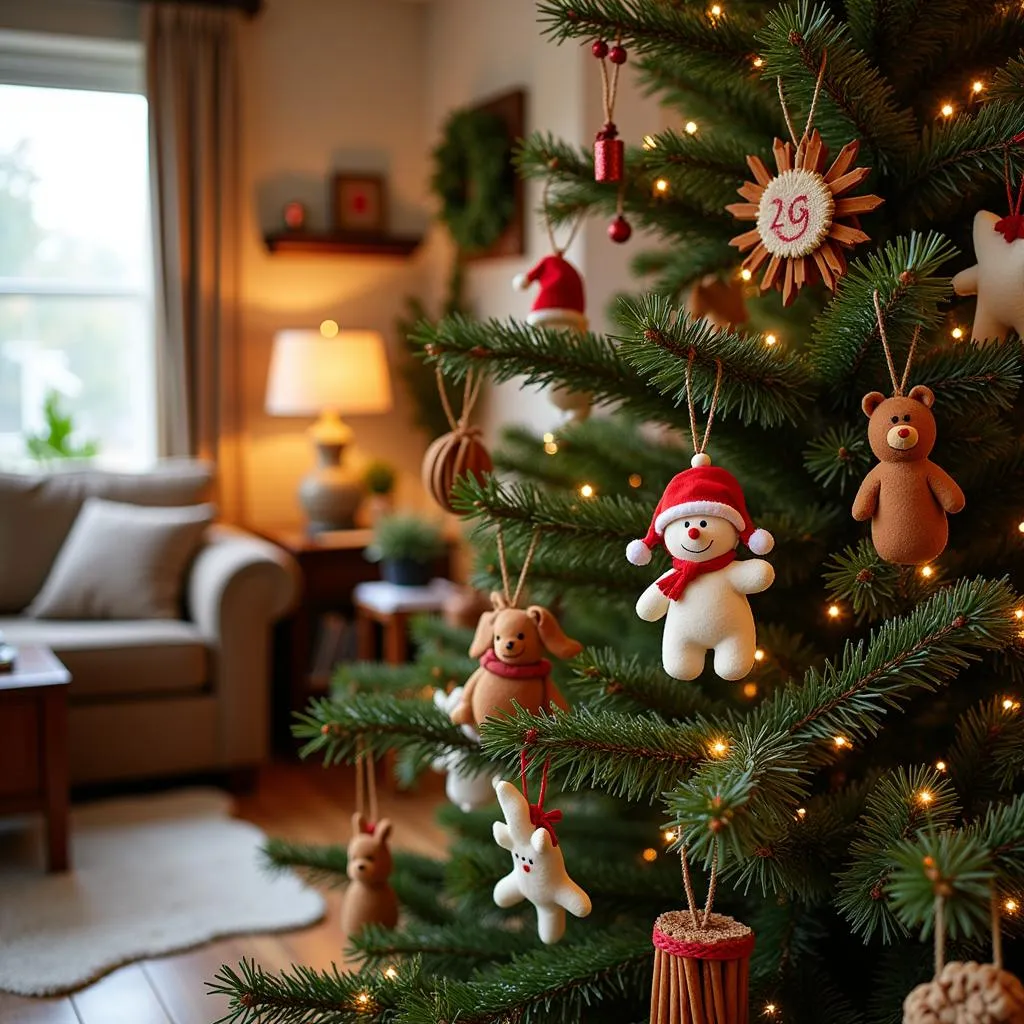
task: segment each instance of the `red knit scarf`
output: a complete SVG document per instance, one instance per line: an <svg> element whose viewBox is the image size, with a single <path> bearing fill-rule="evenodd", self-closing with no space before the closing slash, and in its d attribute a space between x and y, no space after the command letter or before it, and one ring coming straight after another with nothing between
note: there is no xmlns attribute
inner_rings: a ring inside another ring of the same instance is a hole
<svg viewBox="0 0 1024 1024"><path fill-rule="evenodd" d="M658 581L658 586L667 597L672 600L677 600L682 597L688 585L698 577L708 573L717 571L727 566L736 559L736 551L730 551L723 555L705 562L692 562L673 558L673 571Z"/></svg>
<svg viewBox="0 0 1024 1024"><path fill-rule="evenodd" d="M491 648L479 660L481 667L503 678L514 679L526 679L543 678L549 675L552 666L550 661L546 659L541 659L535 662L513 665L502 662Z"/></svg>

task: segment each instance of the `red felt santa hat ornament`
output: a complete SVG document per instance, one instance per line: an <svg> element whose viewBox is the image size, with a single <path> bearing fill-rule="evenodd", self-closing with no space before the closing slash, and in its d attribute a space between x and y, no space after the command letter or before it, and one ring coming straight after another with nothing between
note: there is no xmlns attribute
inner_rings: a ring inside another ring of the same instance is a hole
<svg viewBox="0 0 1024 1024"><path fill-rule="evenodd" d="M542 259L526 273L519 274L512 280L515 290L526 290L534 283L539 283L540 287L526 322L535 326L564 327L586 332L589 325L585 312L585 298L583 280L578 270L557 251Z"/></svg>
<svg viewBox="0 0 1024 1024"><path fill-rule="evenodd" d="M744 494L738 480L725 469L712 466L710 457L702 452L692 456L690 469L680 472L669 482L655 510L649 530L644 538L631 541L627 546L626 555L629 562L638 566L650 564L653 549L663 542L665 530L670 523L686 517L711 516L725 519L735 527L741 540L756 555L768 554L774 548L774 539L768 531L755 527L747 510Z"/></svg>

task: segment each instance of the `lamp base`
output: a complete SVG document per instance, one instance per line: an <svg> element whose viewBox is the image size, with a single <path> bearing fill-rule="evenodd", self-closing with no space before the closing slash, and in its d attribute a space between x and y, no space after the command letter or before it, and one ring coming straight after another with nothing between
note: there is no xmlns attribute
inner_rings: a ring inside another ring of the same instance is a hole
<svg viewBox="0 0 1024 1024"><path fill-rule="evenodd" d="M326 411L310 431L316 450L317 467L303 479L299 488L299 502L307 515L309 533L352 528L357 510L363 497L361 485L342 464L343 452L351 433L335 414Z"/></svg>

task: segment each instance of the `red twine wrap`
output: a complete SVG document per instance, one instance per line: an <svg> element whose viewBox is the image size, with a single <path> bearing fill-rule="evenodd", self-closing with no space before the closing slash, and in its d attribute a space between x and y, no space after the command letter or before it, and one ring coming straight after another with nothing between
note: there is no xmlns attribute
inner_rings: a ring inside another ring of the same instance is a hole
<svg viewBox="0 0 1024 1024"><path fill-rule="evenodd" d="M552 841L553 846L558 847L558 839L555 829L555 825L562 820L562 812L557 809L545 811L543 807L546 791L550 758L546 760L544 764L538 800L536 804L530 803L528 790L527 771L530 762L524 749L521 753L521 780L522 792L528 803L531 823L536 828L542 828L547 831Z"/></svg>
<svg viewBox="0 0 1024 1024"><path fill-rule="evenodd" d="M1004 176L1007 193L1007 198L1009 214L998 221L994 226L995 231L1002 234L1008 244L1020 238L1024 238L1024 214L1020 211L1024 200L1024 176L1020 182L1015 202L1012 190L1009 150L1010 146L1024 141L1024 133L1020 133L1011 140L1006 149L1004 164Z"/></svg>
<svg viewBox="0 0 1024 1024"><path fill-rule="evenodd" d="M675 956L691 959L710 960L726 960L743 959L752 953L755 943L754 933L734 939L728 939L715 943L705 943L685 942L669 936L655 925L653 932L653 943L656 948Z"/></svg>

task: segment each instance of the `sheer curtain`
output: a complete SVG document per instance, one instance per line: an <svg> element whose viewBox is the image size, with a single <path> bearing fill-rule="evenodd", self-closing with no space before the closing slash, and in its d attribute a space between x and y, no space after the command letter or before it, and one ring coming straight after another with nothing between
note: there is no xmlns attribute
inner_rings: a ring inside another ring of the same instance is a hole
<svg viewBox="0 0 1024 1024"><path fill-rule="evenodd" d="M155 249L159 442L162 455L200 457L215 462L219 505L224 518L238 518L241 510L238 373L239 115L237 52L238 12L152 2L144 11Z"/></svg>

